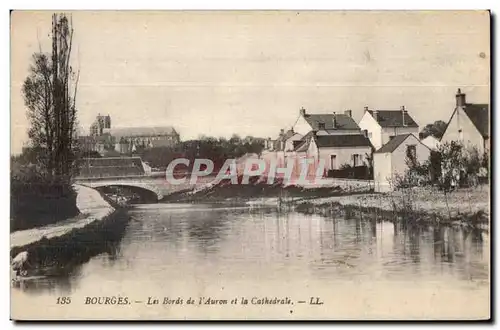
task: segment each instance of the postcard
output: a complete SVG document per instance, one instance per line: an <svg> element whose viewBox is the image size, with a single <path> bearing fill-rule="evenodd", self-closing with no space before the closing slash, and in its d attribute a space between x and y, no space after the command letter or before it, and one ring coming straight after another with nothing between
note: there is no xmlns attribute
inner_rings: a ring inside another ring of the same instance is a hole
<svg viewBox="0 0 500 330"><path fill-rule="evenodd" d="M11 140L10 255L11 319L19 320L487 320L491 318L490 199L490 80L491 62L490 11L32 11L11 11Z"/></svg>

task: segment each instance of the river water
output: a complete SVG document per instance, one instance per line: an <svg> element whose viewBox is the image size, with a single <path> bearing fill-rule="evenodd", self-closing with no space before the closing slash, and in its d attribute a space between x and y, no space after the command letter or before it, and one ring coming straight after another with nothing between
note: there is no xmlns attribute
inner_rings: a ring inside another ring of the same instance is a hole
<svg viewBox="0 0 500 330"><path fill-rule="evenodd" d="M94 257L64 277L39 279L23 283L21 287L12 288L12 316L28 307L33 318L114 318L118 319L221 318L328 318L332 319L415 318L480 318L489 316L489 234L485 231L448 228L397 228L390 222L367 222L354 218L325 218L320 216L233 207L229 208L201 205L154 204L137 206L129 212L131 219L120 242L110 245L106 252ZM200 305L200 297L205 304L207 298L228 301L225 305ZM265 297L281 299L285 304L260 305ZM110 297L105 305L86 304L91 298ZM71 304L56 304L57 297L71 297ZM125 305L109 304L123 301ZM164 302L180 303L182 299L182 306ZM187 304L190 297L194 304ZM241 304L246 298L249 304Z"/></svg>

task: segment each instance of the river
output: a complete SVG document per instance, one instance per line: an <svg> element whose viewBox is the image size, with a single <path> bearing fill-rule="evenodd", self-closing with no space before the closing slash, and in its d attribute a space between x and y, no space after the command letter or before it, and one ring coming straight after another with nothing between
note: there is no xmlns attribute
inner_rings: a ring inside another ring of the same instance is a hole
<svg viewBox="0 0 500 330"><path fill-rule="evenodd" d="M489 233L480 231L449 228L397 228L390 222L365 222L355 218L325 218L320 216L233 207L229 208L204 205L153 204L139 205L130 211L131 220L119 243L110 245L106 252L92 258L63 277L37 279L12 289L12 311L29 308L33 318L148 319L191 318L327 318L331 319L416 318L480 318L489 316ZM86 304L88 297L115 297L113 302L127 298L126 305L98 305ZM281 299L290 298L291 304L258 305L264 297ZM199 305L200 297L227 301L227 305ZM56 304L57 297L71 297L71 304ZM160 305L148 305L148 302L160 301ZM186 304L191 296L195 304ZM181 300L183 305L172 304ZM241 304L245 298L248 305Z"/></svg>

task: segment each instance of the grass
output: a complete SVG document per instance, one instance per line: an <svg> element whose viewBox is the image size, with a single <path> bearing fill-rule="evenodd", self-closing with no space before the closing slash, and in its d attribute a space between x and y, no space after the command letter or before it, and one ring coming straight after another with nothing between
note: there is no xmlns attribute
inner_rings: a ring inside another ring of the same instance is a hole
<svg viewBox="0 0 500 330"><path fill-rule="evenodd" d="M406 209L410 208L415 211L436 214L453 218L460 215L482 212L486 214L490 213L489 197L490 187L485 185L473 188L464 188L450 193L446 196L439 190L432 188L413 188L409 190L397 191L389 193L374 193L324 198L316 200L315 203L320 204L328 202L337 202L344 206L348 205L357 206L360 204L366 207L373 207L384 210L394 210L396 208ZM446 205L446 200L448 203L448 208Z"/></svg>
<svg viewBox="0 0 500 330"><path fill-rule="evenodd" d="M448 224L469 226L489 224L489 186L481 186L474 188L465 188L452 192L446 197L448 201L448 207L443 193L434 189L415 188L410 191L402 191L380 194L373 193L344 196L334 196L309 200L298 204L296 208L299 212L321 214L327 216L332 216L344 212L356 212L365 217L374 217L394 221L400 221L418 224Z"/></svg>

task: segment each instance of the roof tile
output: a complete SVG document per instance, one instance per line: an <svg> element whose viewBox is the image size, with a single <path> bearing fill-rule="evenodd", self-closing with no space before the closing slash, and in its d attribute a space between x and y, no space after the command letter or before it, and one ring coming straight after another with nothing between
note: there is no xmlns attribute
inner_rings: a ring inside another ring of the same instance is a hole
<svg viewBox="0 0 500 330"><path fill-rule="evenodd" d="M410 115L406 111L404 116L405 125L403 125L403 112L400 110L378 110L378 115L376 119L380 126L385 127L418 127L418 125ZM373 114L374 110L367 111L375 118Z"/></svg>

